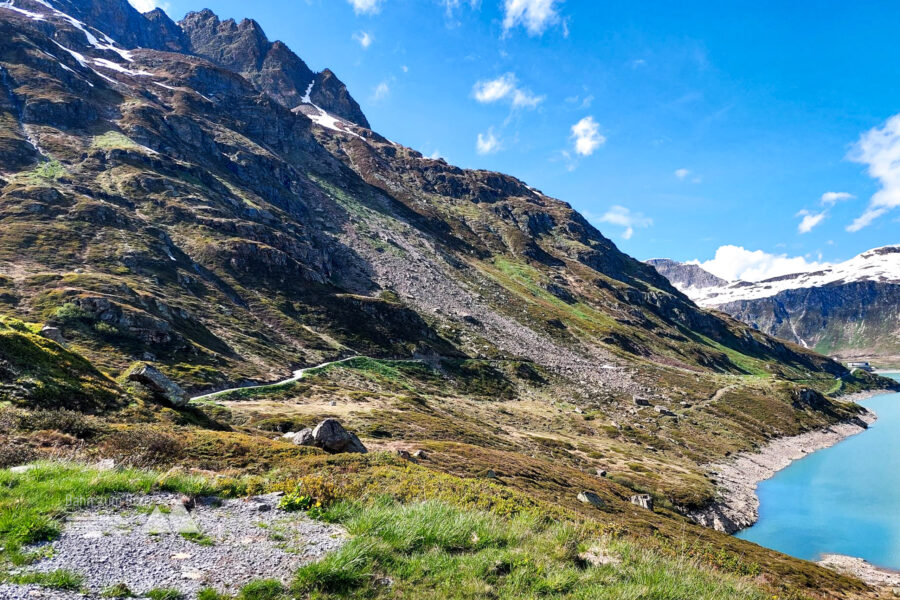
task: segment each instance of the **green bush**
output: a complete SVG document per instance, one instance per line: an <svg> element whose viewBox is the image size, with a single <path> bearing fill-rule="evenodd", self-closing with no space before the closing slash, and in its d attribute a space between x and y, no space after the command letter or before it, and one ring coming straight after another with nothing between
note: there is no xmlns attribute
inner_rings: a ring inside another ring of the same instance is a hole
<svg viewBox="0 0 900 600"><path fill-rule="evenodd" d="M52 315L51 320L56 323L64 325L86 320L90 318L89 314L74 303L67 302L57 308Z"/></svg>

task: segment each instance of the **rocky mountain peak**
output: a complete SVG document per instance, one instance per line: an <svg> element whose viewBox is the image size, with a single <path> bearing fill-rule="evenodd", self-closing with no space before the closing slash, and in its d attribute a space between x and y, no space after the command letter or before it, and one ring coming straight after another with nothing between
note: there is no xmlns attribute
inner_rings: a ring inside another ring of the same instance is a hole
<svg viewBox="0 0 900 600"><path fill-rule="evenodd" d="M691 288L696 289L702 289L727 285L728 281L718 277L696 265L682 263L668 259L652 259L645 262L653 267L681 291Z"/></svg>
<svg viewBox="0 0 900 600"><path fill-rule="evenodd" d="M328 69L316 75L304 61L280 41L270 42L259 24L250 18L238 23L231 19L222 22L211 10L205 9L187 15L179 24L189 42L190 52L207 59L220 66L239 73L251 82L257 89L273 98L279 104L292 109L300 105L312 85L310 101L326 111L352 123L368 128L369 124L358 104L350 95L345 85Z"/></svg>
<svg viewBox="0 0 900 600"><path fill-rule="evenodd" d="M45 13L48 6L85 24L107 35L125 48L136 48L140 47L168 51L183 52L186 48L184 37L177 25L159 8L143 15L131 6L127 0L54 0L50 3L39 3L37 12Z"/></svg>

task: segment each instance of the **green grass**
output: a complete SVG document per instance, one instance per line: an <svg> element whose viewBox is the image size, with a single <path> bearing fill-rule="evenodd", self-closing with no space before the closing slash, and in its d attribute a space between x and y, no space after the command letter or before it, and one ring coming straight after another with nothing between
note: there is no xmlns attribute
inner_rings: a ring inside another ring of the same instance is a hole
<svg viewBox="0 0 900 600"><path fill-rule="evenodd" d="M204 534L196 532L182 532L180 535L186 540L201 546L210 547L215 545L215 540L212 538Z"/></svg>
<svg viewBox="0 0 900 600"><path fill-rule="evenodd" d="M28 173L28 177L33 180L47 180L54 181L60 178L66 174L66 170L58 160L51 160L50 161L42 162L30 172Z"/></svg>
<svg viewBox="0 0 900 600"><path fill-rule="evenodd" d="M71 571L63 570L46 572L31 572L4 576L0 576L0 581L6 581L10 583L22 585L31 584L54 589L72 591L78 591L82 589L84 582L84 577L80 574Z"/></svg>
<svg viewBox="0 0 900 600"><path fill-rule="evenodd" d="M60 519L69 511L100 503L117 493L148 493L154 490L164 490L194 495L211 494L215 491L205 480L196 477L178 476L163 476L153 472L134 469L122 469L102 471L74 463L40 463L25 473L14 474L6 470L0 472L0 564L26 564L32 557L22 553L23 547L35 543L54 539L60 533Z"/></svg>
<svg viewBox="0 0 900 600"><path fill-rule="evenodd" d="M144 595L151 600L184 600L185 596L178 590L169 588L157 588L149 591Z"/></svg>
<svg viewBox="0 0 900 600"><path fill-rule="evenodd" d="M349 503L338 504L326 511L325 519L342 523L354 537L342 549L300 569L291 590L296 598L434 598L471 599L489 597L504 599L553 598L583 598L610 599L635 598L713 600L761 600L767 596L749 582L730 575L711 571L693 560L661 557L626 542L597 539L588 530L569 523L556 523L524 514L509 519L478 511L464 511L435 501L406 505L385 501L366 506ZM587 550L613 557L620 564L594 566L582 558Z"/></svg>
<svg viewBox="0 0 900 600"><path fill-rule="evenodd" d="M132 148L137 148L138 146L134 141L117 131L109 131L101 135L93 138L92 147L96 148L107 149L119 148L123 149Z"/></svg>

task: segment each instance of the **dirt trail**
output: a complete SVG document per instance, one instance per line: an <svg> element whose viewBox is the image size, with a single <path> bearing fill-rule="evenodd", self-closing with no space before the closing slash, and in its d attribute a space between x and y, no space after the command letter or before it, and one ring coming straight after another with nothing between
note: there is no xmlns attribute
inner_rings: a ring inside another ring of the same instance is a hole
<svg viewBox="0 0 900 600"><path fill-rule="evenodd" d="M346 358L327 362L314 366L304 368L294 371L292 377L274 383L230 388L193 397L189 400L192 402L211 399L215 397L239 390L249 390L267 387L276 387L290 384L300 380L310 371L350 361L359 358L364 358L361 356L352 356Z"/></svg>

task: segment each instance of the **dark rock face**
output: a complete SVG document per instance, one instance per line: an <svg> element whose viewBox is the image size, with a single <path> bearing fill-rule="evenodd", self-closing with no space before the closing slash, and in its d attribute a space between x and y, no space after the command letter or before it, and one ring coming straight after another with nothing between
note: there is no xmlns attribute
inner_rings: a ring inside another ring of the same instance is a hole
<svg viewBox="0 0 900 600"><path fill-rule="evenodd" d="M868 281L782 291L772 297L726 303L717 308L766 333L835 356L846 358L880 359L895 362L900 360L900 284Z"/></svg>
<svg viewBox="0 0 900 600"><path fill-rule="evenodd" d="M682 289L687 288L700 288L715 287L727 285L727 281L708 272L696 265L686 264L668 259L652 259L645 262L653 267L673 284Z"/></svg>
<svg viewBox="0 0 900 600"><path fill-rule="evenodd" d="M327 69L316 75L314 84L309 97L313 103L327 111L351 122L369 129L370 125L357 102L351 97L346 87L331 70Z"/></svg>
<svg viewBox="0 0 900 600"><path fill-rule="evenodd" d="M344 84L329 70L316 74L311 71L305 62L280 41L270 42L257 21L246 19L238 23L233 20L220 21L211 10L190 13L180 22L180 26L189 41L190 51L247 78L256 88L287 108L294 108L300 105L312 83L311 102L333 114L368 129L369 124L355 100L351 97Z"/></svg>
<svg viewBox="0 0 900 600"><path fill-rule="evenodd" d="M159 8L143 15L133 8L127 0L55 0L54 6L63 12L81 21L100 32L104 33L126 48L148 48L182 53L187 47L184 36L176 24Z"/></svg>

